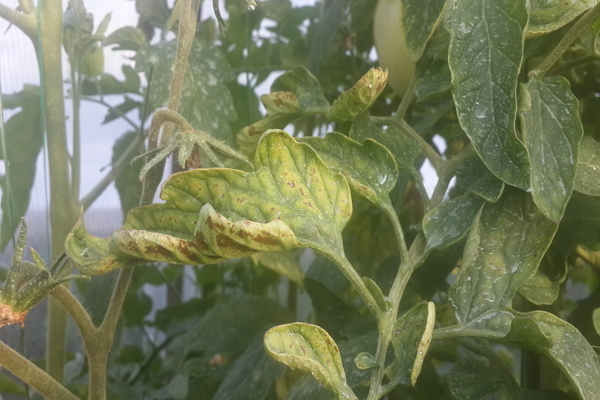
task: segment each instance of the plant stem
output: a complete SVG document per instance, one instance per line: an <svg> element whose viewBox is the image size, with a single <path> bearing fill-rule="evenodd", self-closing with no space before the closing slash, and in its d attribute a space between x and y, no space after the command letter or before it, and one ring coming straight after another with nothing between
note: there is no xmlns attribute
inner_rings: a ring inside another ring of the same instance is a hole
<svg viewBox="0 0 600 400"><path fill-rule="evenodd" d="M11 8L5 5L0 3L0 17L19 28L35 43L37 33L36 20L35 15L28 13L24 13Z"/></svg>
<svg viewBox="0 0 600 400"><path fill-rule="evenodd" d="M0 356L1 364L8 370L23 381L35 389L47 399L76 400L80 399L68 390L57 381L33 363L4 343L0 340Z"/></svg>
<svg viewBox="0 0 600 400"><path fill-rule="evenodd" d="M56 259L64 250L64 240L75 222L77 214L73 199L69 166L69 156L66 133L62 67L62 0L42 0L38 6L39 32L38 52L44 100L44 111L47 137L50 180L50 221L52 234L51 243L51 258ZM49 299L46 368L49 374L60 382L63 378L66 348L66 313L53 297Z"/></svg>
<svg viewBox="0 0 600 400"><path fill-rule="evenodd" d="M568 48L571 44L583 31L591 23L600 16L600 3L597 4L583 15L569 30L562 38L552 51L546 57L539 65L528 73L529 79L537 78L545 76L550 69Z"/></svg>
<svg viewBox="0 0 600 400"><path fill-rule="evenodd" d="M141 128L135 123L124 113L117 108L107 103L102 99L96 99L92 97L88 96L81 96L81 99L99 104L100 104L108 108L112 112L116 114L130 125L130 126L137 131Z"/></svg>
<svg viewBox="0 0 600 400"><path fill-rule="evenodd" d="M415 77L414 74L402 99L394 117L399 120L403 120L407 110L410 105L415 94Z"/></svg>

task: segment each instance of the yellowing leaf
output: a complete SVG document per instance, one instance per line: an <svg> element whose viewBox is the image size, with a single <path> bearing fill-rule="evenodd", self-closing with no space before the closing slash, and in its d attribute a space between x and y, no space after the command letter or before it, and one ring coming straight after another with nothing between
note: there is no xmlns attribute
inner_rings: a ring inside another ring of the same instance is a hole
<svg viewBox="0 0 600 400"><path fill-rule="evenodd" d="M291 324L277 326L267 331L264 339L265 349L274 359L294 369L309 373L326 388L346 399L357 399L352 390L348 385L338 347L326 331L318 326L302 323L293 323Z"/></svg>
<svg viewBox="0 0 600 400"><path fill-rule="evenodd" d="M385 87L387 80L388 73L380 68L369 70L350 90L343 92L330 108L328 114L331 119L335 121L345 121L353 119L362 112L367 110L381 93Z"/></svg>

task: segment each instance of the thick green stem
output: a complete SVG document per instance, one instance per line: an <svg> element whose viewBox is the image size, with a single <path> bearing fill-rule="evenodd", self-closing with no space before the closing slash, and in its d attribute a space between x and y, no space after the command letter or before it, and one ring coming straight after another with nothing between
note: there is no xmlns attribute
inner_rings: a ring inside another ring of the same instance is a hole
<svg viewBox="0 0 600 400"><path fill-rule="evenodd" d="M546 74L569 47L574 40L596 19L600 16L600 2L583 15L569 30L562 38L552 51L536 68L530 71L528 75L530 79L537 77L542 77Z"/></svg>
<svg viewBox="0 0 600 400"><path fill-rule="evenodd" d="M19 28L33 41L35 41L37 32L35 15L28 13L24 13L0 3L0 17Z"/></svg>
<svg viewBox="0 0 600 400"><path fill-rule="evenodd" d="M0 358L2 366L26 383L32 387L46 398L52 400L79 400L79 398L73 394L58 382L41 369L4 343L0 341Z"/></svg>
<svg viewBox="0 0 600 400"><path fill-rule="evenodd" d="M50 180L50 221L52 234L51 243L51 258L56 259L64 250L64 241L76 220L77 212L73 199L69 166L70 155L68 151L65 118L62 66L62 0L42 0L39 5L38 13L39 23L38 41L42 87L44 99L44 111L47 137ZM66 313L54 299L50 298L48 312L48 326L46 368L49 374L57 380L62 382L66 350Z"/></svg>

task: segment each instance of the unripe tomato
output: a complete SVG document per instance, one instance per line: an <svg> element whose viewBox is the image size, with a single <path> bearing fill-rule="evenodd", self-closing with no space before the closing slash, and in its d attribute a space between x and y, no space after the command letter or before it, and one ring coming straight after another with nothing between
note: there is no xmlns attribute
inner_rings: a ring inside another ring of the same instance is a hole
<svg viewBox="0 0 600 400"><path fill-rule="evenodd" d="M374 22L374 41L380 64L384 69L388 69L388 83L398 95L403 96L411 80L415 70L415 63L411 61L407 51L404 34L401 24L401 4L400 0L379 0L376 8Z"/></svg>

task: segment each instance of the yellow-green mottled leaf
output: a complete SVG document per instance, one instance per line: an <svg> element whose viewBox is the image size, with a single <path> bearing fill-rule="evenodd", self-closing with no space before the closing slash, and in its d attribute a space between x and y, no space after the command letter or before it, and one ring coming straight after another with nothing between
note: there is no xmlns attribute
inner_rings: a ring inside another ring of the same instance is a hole
<svg viewBox="0 0 600 400"><path fill-rule="evenodd" d="M334 341L325 330L317 326L303 323L293 323L272 328L265 334L264 342L266 351L276 360L290 367L310 374L326 388L337 394L340 398L349 399L357 399L351 388L348 386L339 350Z"/></svg>
<svg viewBox="0 0 600 400"><path fill-rule="evenodd" d="M330 105L323 93L323 89L317 79L304 67L296 67L286 72L277 78L273 83L271 87L271 92L289 92L294 94L297 99L304 113L321 113L326 112Z"/></svg>
<svg viewBox="0 0 600 400"><path fill-rule="evenodd" d="M371 69L349 90L341 94L334 102L329 110L328 114L331 119L335 121L345 121L353 119L359 114L367 110L374 102L383 90L387 82L387 77L388 73L380 68L375 69Z"/></svg>
<svg viewBox="0 0 600 400"><path fill-rule="evenodd" d="M448 293L451 302L454 307L459 324L474 328L492 323L497 324L498 332L506 334L510 326L510 318L507 318L502 309L510 306L514 295L523 282L534 274L556 231L557 225L545 217L534 204L529 194L515 189L507 190L498 202L485 204L480 214L473 222L464 250L463 259L460 273Z"/></svg>
<svg viewBox="0 0 600 400"><path fill-rule="evenodd" d="M68 253L81 267L82 271L91 274L105 273L115 268L143 260L185 264L211 264L230 258L246 256L258 251L277 251L298 247L309 247L326 254L344 255L341 232L352 212L351 194L345 178L329 170L310 146L297 142L283 131L270 131L260 141L254 163L255 172L249 173L231 169L198 169L174 174L165 183L160 197L167 203L140 207L129 212L124 226L107 239L99 239L88 234L81 222L68 237L66 245Z"/></svg>
<svg viewBox="0 0 600 400"><path fill-rule="evenodd" d="M509 184L525 189L529 188L529 163L524 145L516 136L515 127L517 104L516 90L523 54L524 30L527 24L527 8L525 0L456 0L449 26L451 36L448 59L452 77L453 95L460 124L473 144L481 159L495 175Z"/></svg>
<svg viewBox="0 0 600 400"><path fill-rule="evenodd" d="M568 1L560 0L531 0L530 5L530 12L529 23L527 27L527 32L528 36L539 35L553 31L569 23L579 15L592 7L597 3L597 0L572 0Z"/></svg>
<svg viewBox="0 0 600 400"><path fill-rule="evenodd" d="M388 194L395 186L398 174L396 163L390 151L372 139L368 139L359 143L342 134L334 132L328 134L325 138L311 137L301 139L301 141L307 143L314 148L325 163L331 170L345 176L352 190L375 205L385 209L392 207Z"/></svg>
<svg viewBox="0 0 600 400"><path fill-rule="evenodd" d="M399 369L398 373L402 375L402 379L408 384L414 386L421 371L423 360L427 352L431 342L432 334L435 322L435 305L431 302L419 304L408 311L399 318L395 325L392 339L392 343Z"/></svg>
<svg viewBox="0 0 600 400"><path fill-rule="evenodd" d="M577 162L577 166L574 185L574 190L586 194L594 196L600 196L600 143L588 136L584 136L580 141L579 152L579 156Z"/></svg>
<svg viewBox="0 0 600 400"><path fill-rule="evenodd" d="M523 137L531 165L530 183L533 200L547 218L557 222L561 219L573 189L578 155L579 143L583 134L583 128L578 111L578 101L570 91L568 80L559 76L535 78L521 86L519 110L521 119Z"/></svg>

